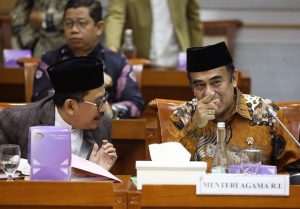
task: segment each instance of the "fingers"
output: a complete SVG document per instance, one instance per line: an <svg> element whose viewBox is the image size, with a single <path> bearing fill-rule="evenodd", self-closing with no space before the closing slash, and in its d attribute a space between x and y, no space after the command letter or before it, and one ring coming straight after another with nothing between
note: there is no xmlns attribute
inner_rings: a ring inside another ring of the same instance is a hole
<svg viewBox="0 0 300 209"><path fill-rule="evenodd" d="M215 114L215 110L213 109L208 109L208 110L207 114L210 115L214 115Z"/></svg>
<svg viewBox="0 0 300 209"><path fill-rule="evenodd" d="M216 97L216 93L214 92L215 93L211 93L205 96L205 97L198 101L198 105L204 104L204 106L205 106L209 109L216 109L214 110L218 109L218 107L220 103L220 99L214 98Z"/></svg>
<svg viewBox="0 0 300 209"><path fill-rule="evenodd" d="M109 150L107 149L113 148L113 144L112 144L107 140L102 140L102 148L105 150Z"/></svg>
<svg viewBox="0 0 300 209"><path fill-rule="evenodd" d="M96 142L93 146L91 153L89 157L89 160L95 163L99 162L98 161L98 155L99 147L97 143Z"/></svg>
<svg viewBox="0 0 300 209"><path fill-rule="evenodd" d="M116 152L111 152L107 154L110 156L111 160L116 161L116 160L118 157Z"/></svg>
<svg viewBox="0 0 300 209"><path fill-rule="evenodd" d="M112 143L111 144L108 140L104 140L103 139L102 144L100 151L101 150L103 154L101 156L102 159L99 159L99 164L103 166L105 169L109 170L114 164L118 157L115 149Z"/></svg>
<svg viewBox="0 0 300 209"><path fill-rule="evenodd" d="M198 101L204 104L207 104L211 102L215 96L216 93L214 92L212 93L210 93L201 99L202 100Z"/></svg>
<svg viewBox="0 0 300 209"><path fill-rule="evenodd" d="M104 152L107 153L115 153L116 151L116 150L112 145L111 147L105 148Z"/></svg>
<svg viewBox="0 0 300 209"><path fill-rule="evenodd" d="M116 150L113 145L112 143L111 143L107 140L103 140L102 143L102 147L104 150L104 152L110 155L112 155L112 152L115 156L116 154Z"/></svg>
<svg viewBox="0 0 300 209"><path fill-rule="evenodd" d="M118 157L116 151L116 150L112 144L107 140L104 140L103 139L101 149L96 142L93 146L91 154L89 158L89 160L99 165L108 170L111 168L117 159Z"/></svg>
<svg viewBox="0 0 300 209"><path fill-rule="evenodd" d="M214 120L215 118L216 111L218 110L220 103L220 99L216 98L216 93L214 92L212 92L210 93L197 102L197 105L195 113L193 117L192 122L194 126L202 128L203 127L207 124L209 120Z"/></svg>
<svg viewBox="0 0 300 209"><path fill-rule="evenodd" d="M102 143L102 145L100 149L99 150L99 145L96 143L94 144L91 152L91 156L96 156L101 153L101 149L104 153L110 154L108 153L116 153L116 149L114 148L113 144L109 143L108 140L103 140Z"/></svg>
<svg viewBox="0 0 300 209"><path fill-rule="evenodd" d="M202 118L208 120L214 120L215 118L215 111L211 109L208 109L203 115L202 113Z"/></svg>
<svg viewBox="0 0 300 209"><path fill-rule="evenodd" d="M91 153L91 156L96 156L99 149L99 147L97 143L94 143Z"/></svg>
<svg viewBox="0 0 300 209"><path fill-rule="evenodd" d="M206 104L205 105L206 109L211 109L215 111L219 108L219 106L220 100L218 99L214 99L216 100L212 100L210 103Z"/></svg>
<svg viewBox="0 0 300 209"><path fill-rule="evenodd" d="M220 99L215 99L210 103L214 104L214 106L218 108L219 107L221 102Z"/></svg>
<svg viewBox="0 0 300 209"><path fill-rule="evenodd" d="M108 143L110 142L106 139L103 139L102 142L103 145Z"/></svg>

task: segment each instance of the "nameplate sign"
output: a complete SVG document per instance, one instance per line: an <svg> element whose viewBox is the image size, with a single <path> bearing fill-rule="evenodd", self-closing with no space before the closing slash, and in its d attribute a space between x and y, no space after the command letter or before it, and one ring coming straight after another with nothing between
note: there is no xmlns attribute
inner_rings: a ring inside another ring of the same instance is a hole
<svg viewBox="0 0 300 209"><path fill-rule="evenodd" d="M199 195L253 195L276 196L289 196L289 175L256 175L234 174L202 174L196 186L196 194Z"/></svg>

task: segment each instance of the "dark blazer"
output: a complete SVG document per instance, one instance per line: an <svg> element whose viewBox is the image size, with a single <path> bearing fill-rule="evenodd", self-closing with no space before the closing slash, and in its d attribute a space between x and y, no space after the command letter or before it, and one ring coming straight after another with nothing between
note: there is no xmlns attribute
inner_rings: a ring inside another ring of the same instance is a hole
<svg viewBox="0 0 300 209"><path fill-rule="evenodd" d="M22 158L27 158L28 150L28 144L29 128L32 126L38 126L42 125L46 126L50 126L55 124L55 106L53 102L52 97L48 97L38 102L32 103L27 105L14 108L5 109L0 111L0 144L8 144L6 143L16 144L20 145ZM89 156L93 143L97 142L101 147L101 143L103 139L111 140L111 120L108 116L104 115L101 119L100 125L94 130L84 130L83 135L84 140L81 148L80 155Z"/></svg>

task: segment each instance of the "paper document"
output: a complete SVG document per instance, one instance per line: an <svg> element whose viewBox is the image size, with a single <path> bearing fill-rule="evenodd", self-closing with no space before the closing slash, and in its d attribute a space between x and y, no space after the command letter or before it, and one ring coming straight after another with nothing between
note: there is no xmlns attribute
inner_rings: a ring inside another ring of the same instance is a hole
<svg viewBox="0 0 300 209"><path fill-rule="evenodd" d="M122 181L105 169L98 165L92 162L82 158L73 154L72 155L72 160L71 164L72 170L72 180L112 180L115 182L122 182Z"/></svg>

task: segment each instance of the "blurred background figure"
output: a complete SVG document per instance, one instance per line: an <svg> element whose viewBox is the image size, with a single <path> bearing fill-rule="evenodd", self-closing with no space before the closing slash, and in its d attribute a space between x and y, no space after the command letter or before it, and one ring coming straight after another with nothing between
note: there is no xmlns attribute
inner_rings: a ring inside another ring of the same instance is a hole
<svg viewBox="0 0 300 209"><path fill-rule="evenodd" d="M55 50L47 51L42 57L35 75L34 82L33 96L31 100L35 101L40 100L48 96L53 94L53 87L49 79L47 72L48 66L63 60L74 57L87 56L96 58L102 60L104 64L104 81L106 90L109 94L108 102L111 104L110 113L113 118L134 118L140 116L144 109L144 101L133 74L132 69L126 58L119 53L114 52L106 48L100 43L100 39L104 26L104 22L102 19L102 7L100 1L94 0L71 0L66 3L65 12L63 18L64 33L63 37L66 39L66 44L59 46Z"/></svg>
<svg viewBox="0 0 300 209"><path fill-rule="evenodd" d="M194 46L201 46L203 33L202 27L199 16L199 6L196 0L181 0L179 1L169 0L109 0L108 13L106 20L105 37L106 46L115 51L120 50L125 29L129 28L132 29L133 42L136 48L137 58L143 58L150 59L152 65L166 67L177 67L178 63L178 56L179 52L184 51L189 47Z"/></svg>
<svg viewBox="0 0 300 209"><path fill-rule="evenodd" d="M12 27L15 37L13 42L14 48L28 49L32 49L33 56L40 56L44 52L56 48L64 43L63 32L63 18L64 8L68 0L17 0L14 8L11 13Z"/></svg>

